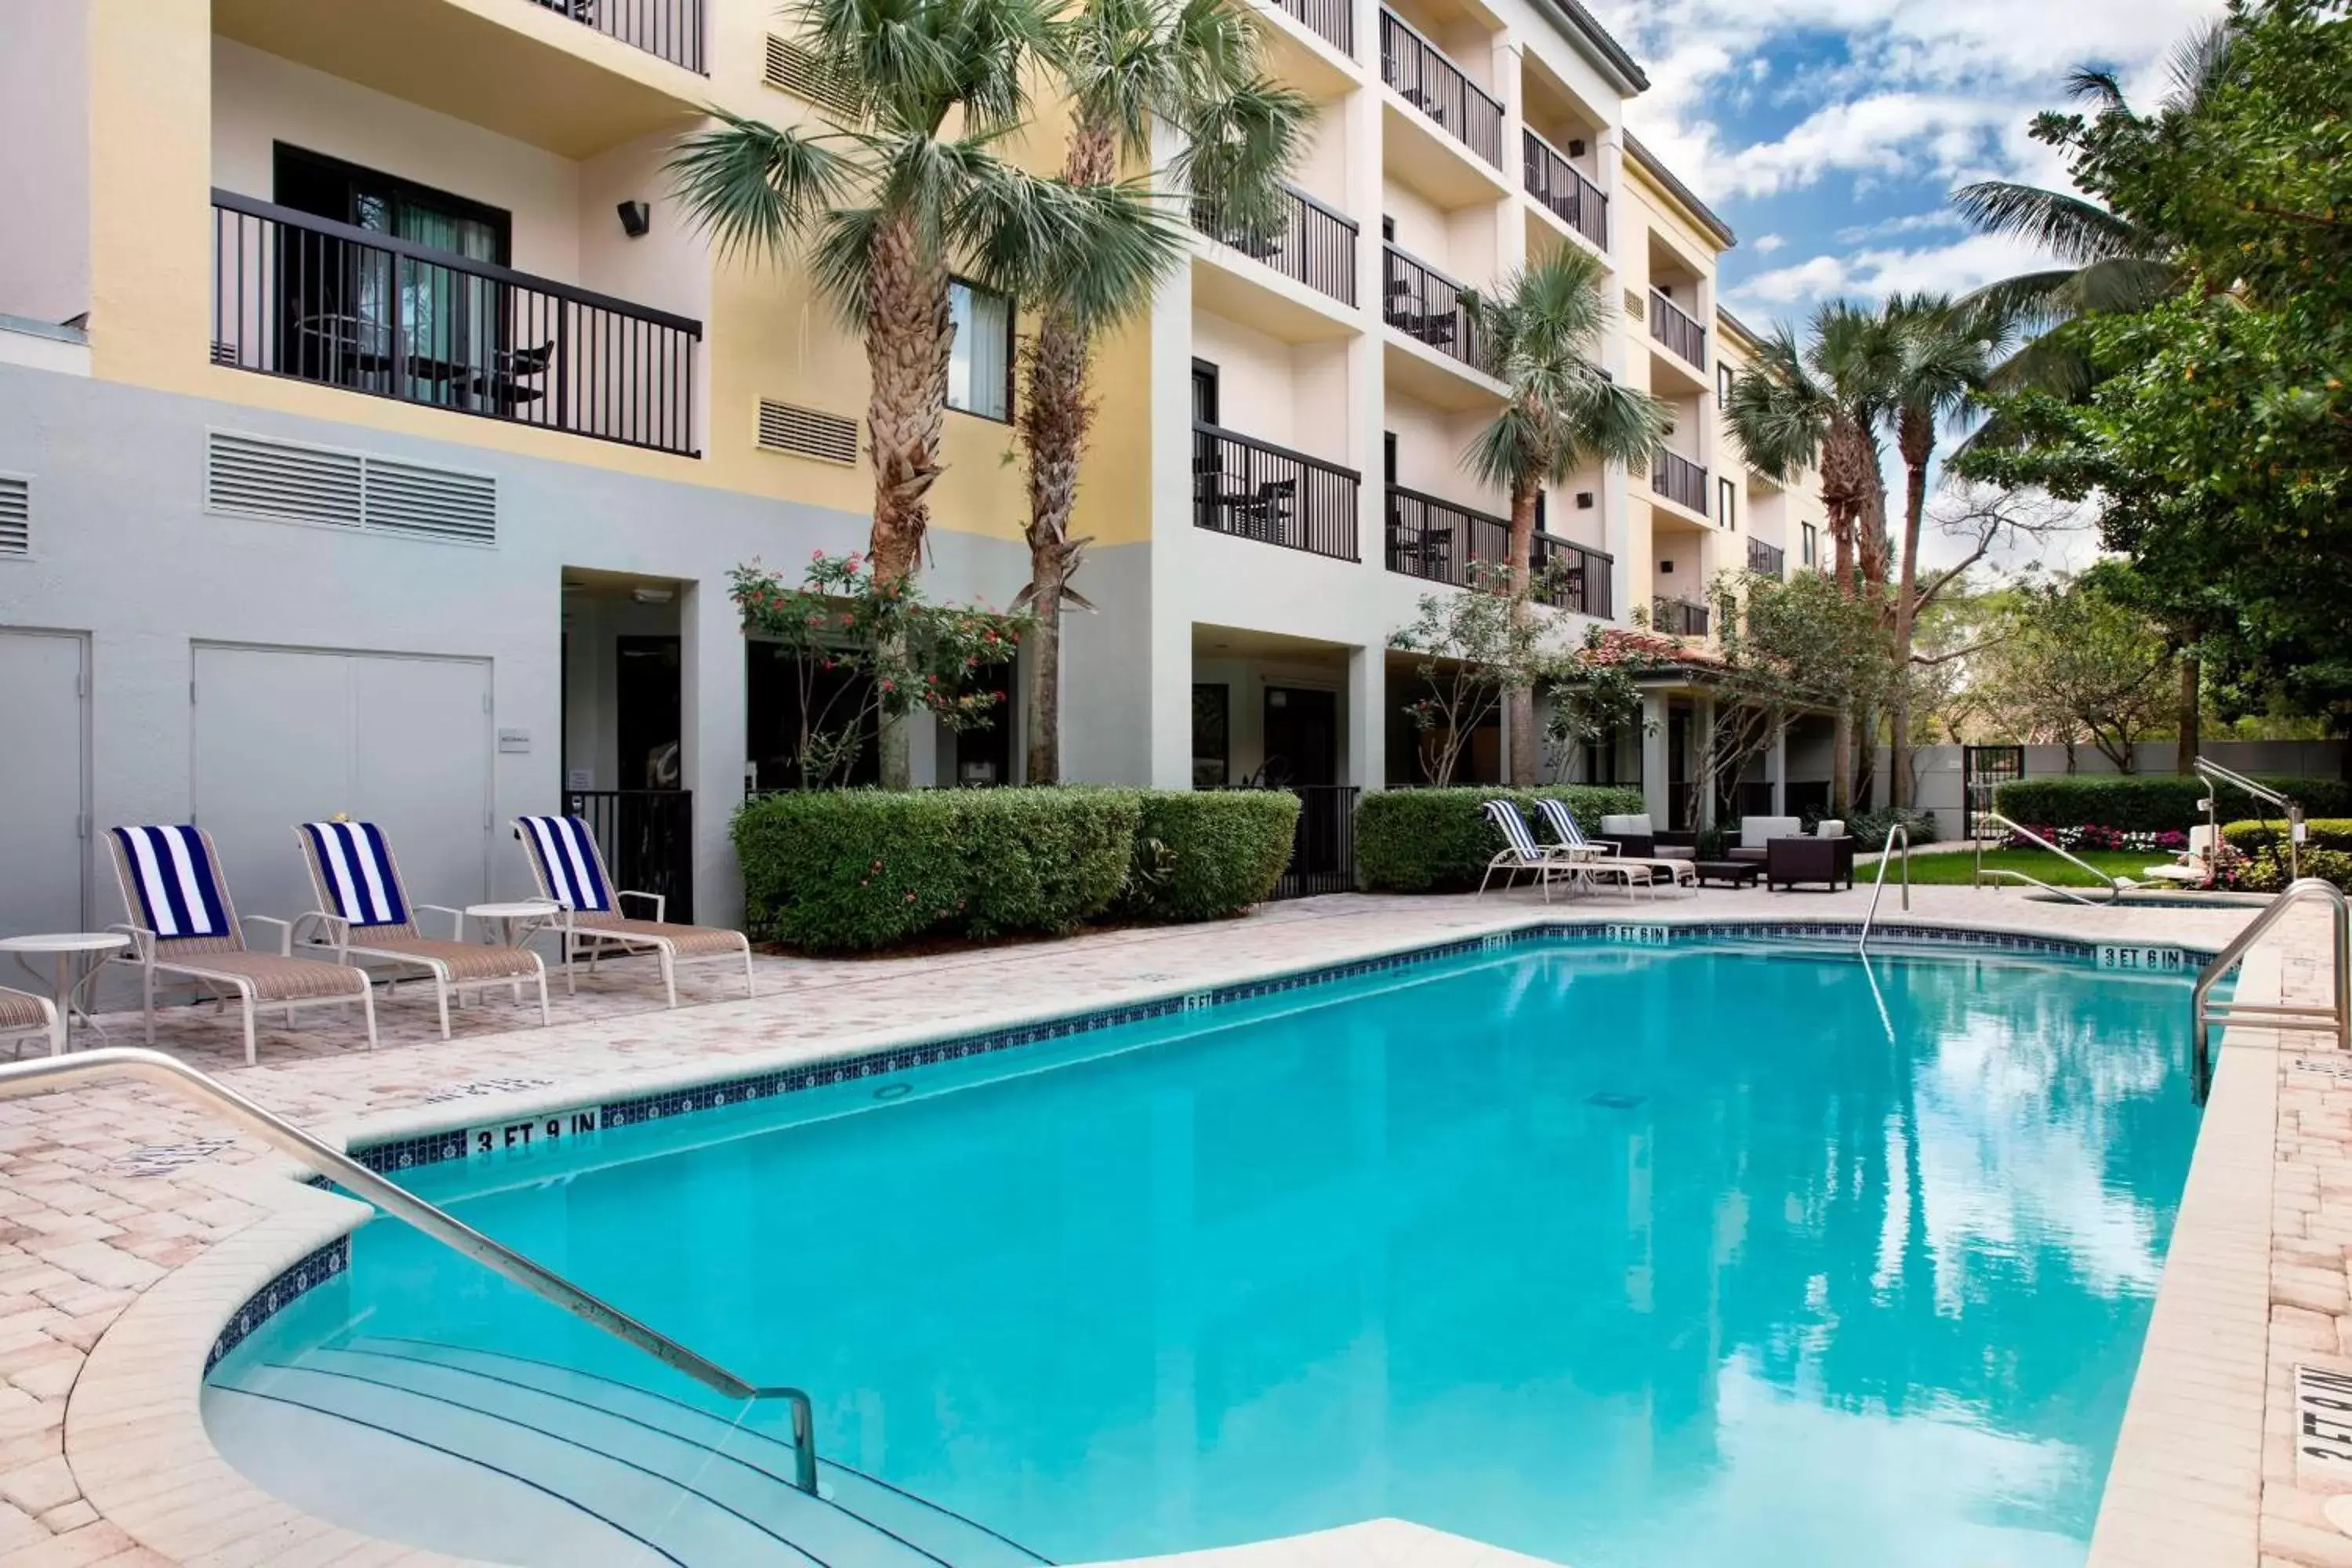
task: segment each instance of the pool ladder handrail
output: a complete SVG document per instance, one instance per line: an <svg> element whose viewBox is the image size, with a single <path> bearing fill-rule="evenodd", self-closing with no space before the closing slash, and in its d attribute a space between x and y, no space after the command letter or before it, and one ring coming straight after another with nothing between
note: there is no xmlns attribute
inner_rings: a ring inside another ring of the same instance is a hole
<svg viewBox="0 0 2352 1568"><path fill-rule="evenodd" d="M2323 1029L2334 1035L2338 1049L2352 1050L2352 906L2342 890L2323 878L2298 879L2273 899L2199 974L2192 995L2193 1053L2191 1087L2200 1104L2209 1092L2212 1073L2209 1032L2212 1026L2242 1022L2252 1026L2288 1029ZM2332 1005L2259 1004L2210 1000L2211 990L2293 906L2310 898L2323 899L2330 907L2332 931Z"/></svg>
<svg viewBox="0 0 2352 1568"><path fill-rule="evenodd" d="M653 1357L722 1396L740 1401L783 1400L789 1405L795 1452L793 1486L814 1497L819 1495L812 1402L798 1387L756 1385L670 1339L583 1289L489 1237L197 1069L159 1051L131 1047L102 1048L0 1065L0 1100L51 1091L90 1079L125 1077L159 1084L220 1114L397 1218L524 1289Z"/></svg>
<svg viewBox="0 0 2352 1568"><path fill-rule="evenodd" d="M2096 885L2106 887L2110 904L2121 901L2123 892L2132 885L2127 879L2109 876L2042 836L1992 810L1979 813L1980 822L1998 824L2039 847L2046 849L2089 875ZM2048 883L2021 871L2003 868L1985 868L1982 864L1983 840L1980 836L1974 840L1973 886L1983 886L1989 879L2008 879L2025 883L2086 906L2095 907L2098 901L2059 885Z"/></svg>
<svg viewBox="0 0 2352 1568"><path fill-rule="evenodd" d="M1902 850L1901 909L1907 913L1910 908L1910 879L1909 874L1910 843L1906 825L1898 821L1891 826L1878 860L1874 884L1874 892L1857 943L1857 952L1864 952L1872 932L1883 891L1886 868L1899 837Z"/></svg>
<svg viewBox="0 0 2352 1568"><path fill-rule="evenodd" d="M2289 826L2288 845L2290 884L2301 879L2299 855L2305 812L2298 802L2278 791L2200 755L2193 759L2193 771L2210 785L2218 783L2230 785L2257 800L2263 801L2281 808ZM2204 805L2214 837L2215 853L2220 851L2218 793L2209 788Z"/></svg>

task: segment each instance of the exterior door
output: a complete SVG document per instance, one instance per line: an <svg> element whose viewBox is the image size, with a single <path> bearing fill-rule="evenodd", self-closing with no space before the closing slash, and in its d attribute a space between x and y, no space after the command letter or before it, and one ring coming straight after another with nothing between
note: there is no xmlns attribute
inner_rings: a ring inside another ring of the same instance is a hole
<svg viewBox="0 0 2352 1568"><path fill-rule="evenodd" d="M1336 782L1338 771L1337 695L1332 691L1269 686L1265 692L1264 724L1264 772L1268 783L1302 785L1328 785Z"/></svg>
<svg viewBox="0 0 2352 1568"><path fill-rule="evenodd" d="M0 792L0 936L87 930L92 922L87 903L86 772L86 641L77 634L0 630L0 735L8 736L8 754ZM0 984L46 990L8 964L0 974Z"/></svg>
<svg viewBox="0 0 2352 1568"><path fill-rule="evenodd" d="M215 838L238 912L289 919L317 903L293 833L296 825L343 813L381 825L394 847L411 900L461 907L490 893L492 745L489 706L491 668L488 661L199 644L194 650L192 777L195 821Z"/></svg>

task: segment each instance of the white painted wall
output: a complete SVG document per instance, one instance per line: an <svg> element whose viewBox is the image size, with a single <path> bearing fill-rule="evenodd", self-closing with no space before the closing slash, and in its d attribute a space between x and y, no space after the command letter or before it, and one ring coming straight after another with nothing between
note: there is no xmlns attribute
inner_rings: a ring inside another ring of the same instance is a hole
<svg viewBox="0 0 2352 1568"><path fill-rule="evenodd" d="M0 0L0 313L55 324L83 313L90 307L87 0Z"/></svg>

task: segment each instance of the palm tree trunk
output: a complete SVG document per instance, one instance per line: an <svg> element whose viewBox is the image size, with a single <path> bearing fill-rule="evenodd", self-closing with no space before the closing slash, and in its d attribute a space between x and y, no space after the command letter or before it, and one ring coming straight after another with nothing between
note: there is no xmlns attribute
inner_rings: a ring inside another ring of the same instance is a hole
<svg viewBox="0 0 2352 1568"><path fill-rule="evenodd" d="M2184 775L2192 773L2200 745L2201 710L2200 669L2194 646L2182 647L2179 656L2179 694L2176 719L2177 725L2176 772Z"/></svg>
<svg viewBox="0 0 2352 1568"><path fill-rule="evenodd" d="M908 221L885 221L873 237L869 310L864 336L872 377L867 426L877 489L868 547L877 582L898 582L917 571L928 526L927 493L938 476L947 375L952 339L947 269L924 246ZM887 789L911 786L909 721L904 715L885 720L880 739L880 783Z"/></svg>
<svg viewBox="0 0 2352 1568"><path fill-rule="evenodd" d="M1524 627L1531 615L1532 542L1536 520L1537 489L1533 483L1515 483L1512 488L1508 552L1510 612L1515 628ZM1506 730L1509 757L1509 781L1515 788L1534 788L1538 782L1538 746L1533 687L1519 682L1507 689L1506 702Z"/></svg>
<svg viewBox="0 0 2352 1568"><path fill-rule="evenodd" d="M1017 423L1026 458L1030 515L1026 531L1032 560L1029 608L1035 617L1027 668L1026 783L1047 785L1060 781L1058 733L1061 616L1065 588L1079 564L1086 541L1070 538L1079 469L1094 412L1087 397L1092 342L1084 324L1066 310L1053 310L1044 317L1026 357L1028 397ZM1109 128L1091 123L1074 128L1066 160L1065 177L1075 184L1108 184L1117 174L1116 147Z"/></svg>
<svg viewBox="0 0 2352 1568"><path fill-rule="evenodd" d="M1889 744L1890 801L1896 808L1908 808L1913 803L1914 786L1910 740L1911 689L1910 675L1916 619L1917 563L1934 436L1933 422L1908 411L1903 415L1898 441L1906 466L1905 524L1899 565L1899 581L1893 609L1894 687L1891 699Z"/></svg>

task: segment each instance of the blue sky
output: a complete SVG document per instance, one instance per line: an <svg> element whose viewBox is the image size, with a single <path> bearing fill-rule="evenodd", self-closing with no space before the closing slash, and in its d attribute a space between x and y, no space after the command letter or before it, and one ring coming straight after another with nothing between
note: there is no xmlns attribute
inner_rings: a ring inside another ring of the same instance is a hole
<svg viewBox="0 0 2352 1568"><path fill-rule="evenodd" d="M2220 13L2219 0L1594 0L1593 8L1644 65L1654 85L1628 109L1629 126L1734 226L1741 243L1722 260L1722 300L1755 327L1801 320L1819 300L1842 295L1864 300L1916 289L1959 292L2037 260L2015 244L1968 233L1946 205L1952 187L1985 176L2061 184L2063 171L2025 132L2034 111L2062 103L2063 74L2077 63L2116 68L2138 101L2151 101L2162 91L2164 56L2179 37Z"/></svg>

